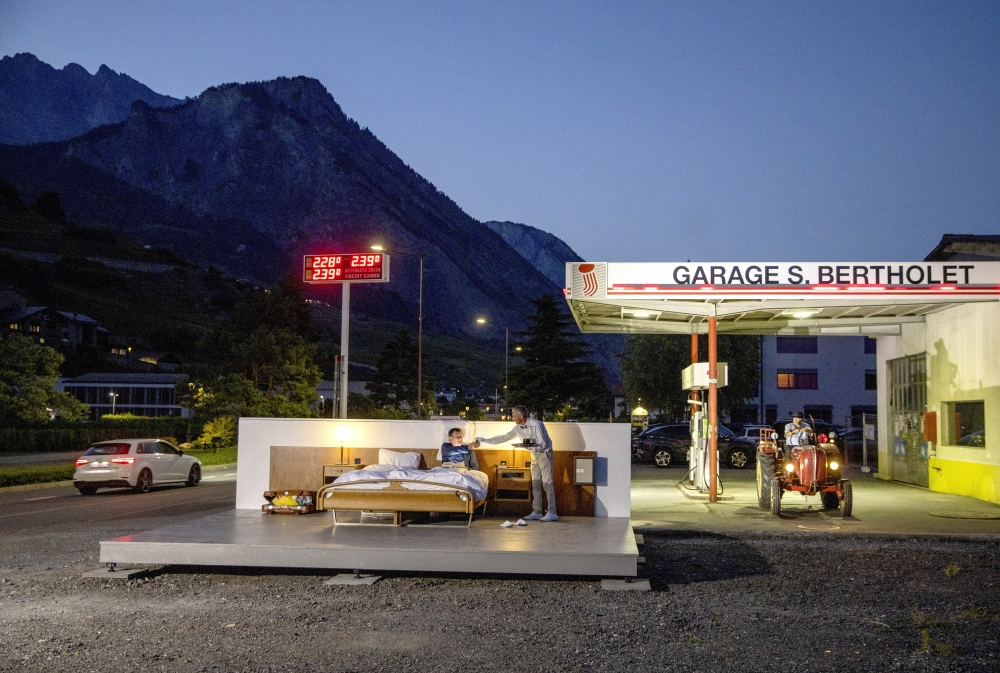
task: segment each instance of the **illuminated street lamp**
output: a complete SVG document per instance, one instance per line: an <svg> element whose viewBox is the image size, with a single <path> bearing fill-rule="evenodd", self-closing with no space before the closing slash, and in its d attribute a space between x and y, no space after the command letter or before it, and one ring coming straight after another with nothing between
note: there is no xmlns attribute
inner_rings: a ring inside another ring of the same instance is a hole
<svg viewBox="0 0 1000 673"><path fill-rule="evenodd" d="M422 420L422 406L423 402L422 395L422 326L423 269L424 255L417 255L419 258L419 283L418 306L418 396L417 404L418 412L418 420ZM385 250L384 246L380 244L376 244L369 246L372 250L381 252ZM397 251L395 254L414 254L412 253L401 253Z"/></svg>
<svg viewBox="0 0 1000 673"><path fill-rule="evenodd" d="M505 383L504 387L505 391L505 402L509 402L509 349L509 328L505 326L505 368L504 372L505 376ZM485 317L476 317L476 323L480 325L484 325L488 323ZM514 350L519 351L522 350L520 346L516 346ZM497 394L497 407L499 412L499 399Z"/></svg>
<svg viewBox="0 0 1000 673"><path fill-rule="evenodd" d="M112 408L112 415L115 415L115 410L116 400L119 395L115 392L109 392L108 395L111 400Z"/></svg>

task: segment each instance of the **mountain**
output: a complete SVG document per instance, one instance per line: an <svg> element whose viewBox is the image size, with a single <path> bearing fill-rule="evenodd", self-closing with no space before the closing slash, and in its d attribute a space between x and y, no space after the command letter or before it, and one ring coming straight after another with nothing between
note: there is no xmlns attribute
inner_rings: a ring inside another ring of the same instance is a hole
<svg viewBox="0 0 1000 673"><path fill-rule="evenodd" d="M68 219L76 225L107 225L124 231L146 245L170 248L189 261L217 265L239 277L269 283L285 275L300 275L302 253L367 251L374 242L388 247L391 260L391 283L354 286L351 311L371 319L416 325L419 257L424 257L423 304L425 329L460 338L503 339L503 329L520 330L532 309L528 302L545 293L561 295L564 262L580 258L555 237L523 224L478 222L393 153L367 129L348 117L318 80L297 78L217 86L171 107L158 107L136 99L121 122L99 126L71 139L27 146L0 145L0 173L30 202L46 193L57 192ZM598 360L617 378L617 340L596 347ZM310 297L332 305L340 299L338 288L309 288ZM480 315L488 319L486 327L475 323Z"/></svg>
<svg viewBox="0 0 1000 673"><path fill-rule="evenodd" d="M155 107L166 107L178 104L180 100L159 94L124 74L118 74L103 64L93 76L80 65L72 63L58 70L27 53L0 58L0 143L17 145L63 140L78 136L98 126L120 122L126 118L133 102L139 100Z"/></svg>
<svg viewBox="0 0 1000 673"><path fill-rule="evenodd" d="M486 221L485 225L498 234L523 257L533 263L535 267L554 283L562 287L565 283L565 266L566 262L585 261L563 241L554 235L529 225L511 222Z"/></svg>
<svg viewBox="0 0 1000 673"><path fill-rule="evenodd" d="M457 205L393 154L370 132L348 118L319 81L300 77L259 83L224 85L171 108L155 108L142 101L134 102L125 121L97 128L72 140L36 146L0 148L0 170L28 199L44 191L58 191L69 218L82 224L107 223L141 233L148 221L179 230L185 216L203 228L225 223L224 232L252 232L281 249L285 268L263 268L257 277L276 276L297 270L303 252L365 250L376 241L390 248L393 281L385 287L369 286L356 290L359 301L370 295L386 306L397 298L412 306L417 303L417 257L424 255L424 315L429 327L476 334L475 317L485 314L493 326L520 326L528 300L544 293L558 293L561 289L485 225L469 217ZM252 262L258 259L257 247L235 241L225 255L241 254ZM116 199L93 199L91 194L120 194ZM202 256L224 258L218 250L204 250ZM160 222L166 213L177 213L169 222Z"/></svg>

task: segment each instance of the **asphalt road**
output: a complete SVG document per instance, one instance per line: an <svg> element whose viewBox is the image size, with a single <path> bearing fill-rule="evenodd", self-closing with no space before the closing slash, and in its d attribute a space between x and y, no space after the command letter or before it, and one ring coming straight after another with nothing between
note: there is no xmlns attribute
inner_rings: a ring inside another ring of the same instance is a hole
<svg viewBox="0 0 1000 673"><path fill-rule="evenodd" d="M0 489L0 535L29 532L38 530L55 531L97 523L106 524L127 520L141 526L143 521L203 514L231 508L235 505L235 467L205 468L202 483L191 489L182 485L156 486L149 494L136 494L127 489L105 489L92 496L83 496L71 485L42 485L32 488Z"/></svg>
<svg viewBox="0 0 1000 673"><path fill-rule="evenodd" d="M84 498L64 487L5 491L0 501L0 671L474 671L999 671L1000 659L1000 539L904 538L848 533L732 531L725 534L646 528L641 575L651 581L653 592L606 592L593 578L429 575L391 572L372 587L324 586L330 572L191 567L156 567L134 581L85 579L80 574L97 567L98 541L232 508L235 484L229 476L192 488L161 488L148 495L117 493Z"/></svg>

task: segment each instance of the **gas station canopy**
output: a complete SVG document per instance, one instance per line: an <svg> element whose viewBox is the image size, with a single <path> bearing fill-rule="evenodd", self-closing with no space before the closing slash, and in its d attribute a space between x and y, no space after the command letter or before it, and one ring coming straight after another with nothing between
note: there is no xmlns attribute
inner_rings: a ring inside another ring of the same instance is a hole
<svg viewBox="0 0 1000 673"><path fill-rule="evenodd" d="M567 263L566 299L580 330L585 333L663 333L690 334L707 333L709 316L716 316L718 333L737 334L832 335L899 335L902 323L923 322L925 316L963 303L1000 300L1000 262L966 262L802 263L603 263L599 262Z"/></svg>

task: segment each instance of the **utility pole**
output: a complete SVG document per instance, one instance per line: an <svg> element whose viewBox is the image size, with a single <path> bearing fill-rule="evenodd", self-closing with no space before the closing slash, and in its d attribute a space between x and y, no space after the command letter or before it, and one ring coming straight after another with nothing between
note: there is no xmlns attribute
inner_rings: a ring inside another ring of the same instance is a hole
<svg viewBox="0 0 1000 673"><path fill-rule="evenodd" d="M348 379L348 355L349 333L350 301L350 283L345 281L342 285L342 309L341 332L341 352L340 375L340 418L347 419Z"/></svg>

